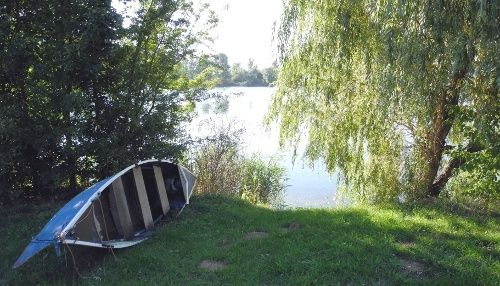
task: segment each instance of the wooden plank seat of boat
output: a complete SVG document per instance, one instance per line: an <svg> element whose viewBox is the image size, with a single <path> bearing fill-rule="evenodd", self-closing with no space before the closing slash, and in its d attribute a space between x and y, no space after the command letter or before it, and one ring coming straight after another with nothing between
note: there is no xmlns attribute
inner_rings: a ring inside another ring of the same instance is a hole
<svg viewBox="0 0 500 286"><path fill-rule="evenodd" d="M182 191L182 173L175 173L179 169L174 165L165 167L158 164L135 166L130 171L115 179L100 196L95 199L86 213L83 220L77 222L75 232L77 240L84 242L114 244L121 240L130 241L144 233L152 230L155 223L170 212L172 207L178 210L187 202L183 199L186 193Z"/></svg>
<svg viewBox="0 0 500 286"><path fill-rule="evenodd" d="M146 229L149 230L153 229L154 224L153 220L150 206L146 189L143 176L141 167L135 167L133 170L134 179L139 200L139 202L142 214L143 221Z"/></svg>
<svg viewBox="0 0 500 286"><path fill-rule="evenodd" d="M165 215L169 212L170 208L170 206L169 202L165 185L165 182L163 178L162 170L160 166L153 166L154 173L157 187L158 193L162 207L163 215Z"/></svg>
<svg viewBox="0 0 500 286"><path fill-rule="evenodd" d="M119 232L123 235L125 239L131 239L134 235L134 230L130 213L123 183L121 176L112 183L112 186L110 192L110 203L111 211L113 216Z"/></svg>

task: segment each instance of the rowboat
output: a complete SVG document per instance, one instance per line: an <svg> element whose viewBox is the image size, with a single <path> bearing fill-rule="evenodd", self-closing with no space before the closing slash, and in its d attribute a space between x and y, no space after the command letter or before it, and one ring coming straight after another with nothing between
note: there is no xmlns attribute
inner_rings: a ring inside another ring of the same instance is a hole
<svg viewBox="0 0 500 286"><path fill-rule="evenodd" d="M144 241L157 223L168 216L179 214L189 202L194 186L196 178L191 172L184 167L166 160L151 159L134 164L111 176L94 184L77 195L58 211L39 233L34 237L12 267L17 268L42 250L52 245L56 249L56 254L61 255L61 248L66 245L75 245L102 248L122 248L132 246Z"/></svg>

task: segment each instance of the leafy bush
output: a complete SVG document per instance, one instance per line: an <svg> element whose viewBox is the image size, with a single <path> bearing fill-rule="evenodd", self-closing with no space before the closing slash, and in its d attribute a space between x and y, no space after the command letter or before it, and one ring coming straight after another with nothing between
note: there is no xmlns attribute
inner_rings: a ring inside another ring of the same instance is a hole
<svg viewBox="0 0 500 286"><path fill-rule="evenodd" d="M285 169L282 167L273 159L266 161L254 154L251 158L243 160L243 169L240 190L240 196L243 198L248 200L253 203L278 204L282 202L282 195L286 187L286 176Z"/></svg>
<svg viewBox="0 0 500 286"><path fill-rule="evenodd" d="M238 149L241 145L240 137L244 130L233 125L220 126L211 121L204 121L203 125L209 126L210 135L195 143L188 156L186 164L192 169L197 176L197 181L195 193L214 194L228 194L235 195L239 193L238 187L241 179L241 172L242 158L239 153Z"/></svg>
<svg viewBox="0 0 500 286"><path fill-rule="evenodd" d="M224 194L243 198L253 203L259 203L276 205L281 202L281 198L286 186L286 177L285 170L273 159L266 161L256 154L247 159L241 152L243 145L241 138L245 130L234 125L218 125L211 121L210 126L212 135L205 138L196 144L189 155L186 163L194 172L197 176L195 194Z"/></svg>
<svg viewBox="0 0 500 286"><path fill-rule="evenodd" d="M497 152L490 152L486 151L476 153L473 158L470 158L466 164L456 172L454 177L449 182L447 188L447 194L452 200L466 204L481 211L487 211L500 212L500 158Z"/></svg>

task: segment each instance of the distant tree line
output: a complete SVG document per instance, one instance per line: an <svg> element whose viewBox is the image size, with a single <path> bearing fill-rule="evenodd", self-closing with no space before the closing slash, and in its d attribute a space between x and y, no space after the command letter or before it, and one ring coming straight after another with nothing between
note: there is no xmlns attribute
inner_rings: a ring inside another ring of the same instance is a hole
<svg viewBox="0 0 500 286"><path fill-rule="evenodd" d="M201 75L211 78L217 86L221 87L240 86L254 87L273 86L277 79L277 64L261 70L257 67L252 59L250 59L245 68L240 62L229 66L227 54L220 53L215 55L209 56L207 55L186 64L186 68L191 77L194 78Z"/></svg>
<svg viewBox="0 0 500 286"><path fill-rule="evenodd" d="M180 124L189 119L193 101L204 95L204 88L210 87L210 82L202 78L190 79L181 63L195 57L195 46L206 38L206 31L195 32L194 23L206 18L204 28L209 29L217 22L206 6L197 8L189 1L157 0L140 2L142 6L128 27L122 27L123 17L114 10L109 0L89 1L60 1L6 0L0 6L0 204L12 202L21 197L28 198L68 195L140 159L155 157L175 159L184 149L188 139Z"/></svg>

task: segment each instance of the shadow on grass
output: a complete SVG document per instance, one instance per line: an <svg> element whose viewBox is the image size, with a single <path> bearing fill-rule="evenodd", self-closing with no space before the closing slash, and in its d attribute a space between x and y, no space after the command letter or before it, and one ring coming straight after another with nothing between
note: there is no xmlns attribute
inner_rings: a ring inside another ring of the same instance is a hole
<svg viewBox="0 0 500 286"><path fill-rule="evenodd" d="M193 198L192 202L177 219L157 229L152 238L135 247L115 252L117 259L106 249L76 248L75 259L82 277L77 274L68 255L66 261L48 252L41 253L19 269L13 271L10 267L24 247L56 210L34 210L35 216L26 213L8 214L0 219L2 233L7 233L0 240L6 247L1 250L0 284L127 284L166 284L170 285L195 284L270 284L274 285L333 284L435 284L494 285L499 279L499 226L497 217L480 219L455 215L433 208L404 209L395 207L381 207L347 208L332 210L321 209L275 210L256 206L235 198L209 196ZM225 264L219 271L209 271L198 266L208 260ZM254 239L248 239L248 234L265 233Z"/></svg>

